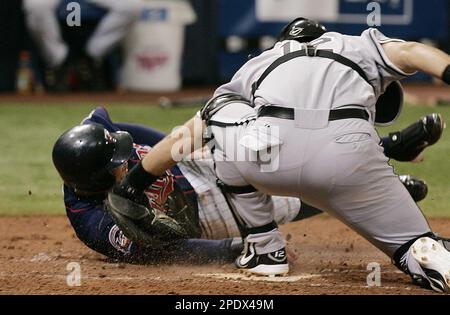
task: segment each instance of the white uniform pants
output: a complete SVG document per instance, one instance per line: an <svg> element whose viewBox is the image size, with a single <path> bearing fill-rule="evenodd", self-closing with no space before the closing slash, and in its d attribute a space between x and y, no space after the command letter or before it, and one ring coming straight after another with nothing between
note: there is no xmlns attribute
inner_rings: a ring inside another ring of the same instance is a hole
<svg viewBox="0 0 450 315"><path fill-rule="evenodd" d="M230 185L254 185L260 192L244 195L237 195L233 200L242 217L250 227L262 226L271 222L274 217L274 209L271 195L282 195L301 198L305 202L315 207L326 211L346 224L391 257L401 245L418 236L430 232L430 228L421 211L388 163L388 159L383 153L383 149L379 144L379 138L373 126L367 121L360 119L348 119L329 122L327 126L315 127L309 122L309 128L301 127L295 121L263 117L250 125L254 127L258 126L264 130L268 128L276 129L280 140L279 153L272 161L274 171L267 172L267 164L260 161L229 161L217 162L217 174L221 180ZM277 230L262 235L250 235L248 241L260 242L256 247L257 253L261 254L280 249L284 246L284 240ZM223 159L231 151L237 150L239 156L250 156L249 149L239 144L233 149L226 143L221 143L222 138L217 136L218 148L215 153L216 160ZM241 139L251 127L226 127L231 129L237 139ZM213 127L214 136L224 131L219 127ZM259 135L259 139L266 139L264 132Z"/></svg>

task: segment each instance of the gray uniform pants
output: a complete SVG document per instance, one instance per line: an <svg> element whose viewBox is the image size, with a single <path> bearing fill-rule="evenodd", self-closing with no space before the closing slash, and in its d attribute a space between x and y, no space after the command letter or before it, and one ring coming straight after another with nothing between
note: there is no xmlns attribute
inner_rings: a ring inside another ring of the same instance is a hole
<svg viewBox="0 0 450 315"><path fill-rule="evenodd" d="M250 184L256 187L259 191L254 193L233 196L232 202L244 221L251 227L263 226L273 220L273 206L270 195L281 195L299 197L308 204L326 211L343 222L391 257L400 246L410 240L431 230L422 213L394 172L380 146L377 132L369 122L361 119L348 119L329 122L327 126L304 128L294 121L275 118L261 117L247 127L228 127L237 139L242 139L248 132L249 128L271 128L278 131L281 144L272 151L280 151L272 160L273 171L262 171L262 166L268 164L257 160L236 161L235 156L249 156L253 154L248 148L236 143L234 149L220 137L216 137L219 146L214 152L218 177L227 184L240 186ZM270 252L284 247L284 241L278 230L258 235L249 235L248 240L257 242L256 249L258 254ZM218 126L212 128L214 135L223 133ZM232 152L233 157L227 153L235 149L238 153ZM228 160L224 161L224 155Z"/></svg>

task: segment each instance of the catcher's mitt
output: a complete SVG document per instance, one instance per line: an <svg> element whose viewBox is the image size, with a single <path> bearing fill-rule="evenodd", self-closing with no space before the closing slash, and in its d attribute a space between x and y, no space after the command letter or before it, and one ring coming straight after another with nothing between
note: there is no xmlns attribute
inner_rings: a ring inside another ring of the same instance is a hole
<svg viewBox="0 0 450 315"><path fill-rule="evenodd" d="M117 194L113 191L109 193L105 205L105 209L111 216L116 224L128 238L141 246L155 248L162 247L175 240L196 237L200 236L200 230L198 218L198 211L186 199L181 189L175 182L174 188L163 205L154 206L144 195L141 202L132 201Z"/></svg>
<svg viewBox="0 0 450 315"><path fill-rule="evenodd" d="M144 247L156 247L163 246L166 242L187 237L186 231L173 219L164 214L160 211L151 207L147 207L115 194L113 192L109 194L105 204L105 209L111 216L116 224L130 240Z"/></svg>
<svg viewBox="0 0 450 315"><path fill-rule="evenodd" d="M400 161L414 161L422 152L425 148L434 144L441 138L445 125L440 114L433 113L423 118L401 131L392 133L387 137L382 139L382 144L385 150L385 155L390 158Z"/></svg>

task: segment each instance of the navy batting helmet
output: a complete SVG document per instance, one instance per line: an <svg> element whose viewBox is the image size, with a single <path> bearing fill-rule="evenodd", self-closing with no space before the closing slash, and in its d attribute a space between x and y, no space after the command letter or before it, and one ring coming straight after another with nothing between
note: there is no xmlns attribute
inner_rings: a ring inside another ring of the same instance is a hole
<svg viewBox="0 0 450 315"><path fill-rule="evenodd" d="M311 20L301 17L294 20L284 27L279 36L278 41L291 40L295 40L301 42L309 42L318 38L327 32L326 27L321 24L315 21Z"/></svg>
<svg viewBox="0 0 450 315"><path fill-rule="evenodd" d="M133 146L133 140L130 134L126 132L120 132L110 133L101 125L95 124L77 126L65 132L59 137L54 145L52 154L53 162L56 168L66 185L72 188L77 192L87 194L92 194L108 191L115 183L114 169L128 161L131 155Z"/></svg>

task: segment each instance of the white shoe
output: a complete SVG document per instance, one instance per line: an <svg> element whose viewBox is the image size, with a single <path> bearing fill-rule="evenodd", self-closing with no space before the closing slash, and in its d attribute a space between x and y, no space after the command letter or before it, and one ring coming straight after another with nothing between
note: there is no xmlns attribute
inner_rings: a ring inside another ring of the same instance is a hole
<svg viewBox="0 0 450 315"><path fill-rule="evenodd" d="M411 252L413 257L419 264L422 268L432 289L438 292L450 292L450 252L446 249L438 242L428 237L423 237L415 241L411 247Z"/></svg>
<svg viewBox="0 0 450 315"><path fill-rule="evenodd" d="M289 270L289 265L287 260L287 256L286 252L284 248L274 252L266 254L256 254L255 245L254 243L246 243L243 253L236 259L235 264L238 269L244 273L257 275L264 276L279 276L288 274Z"/></svg>

